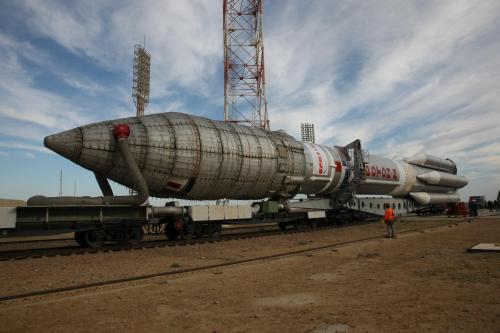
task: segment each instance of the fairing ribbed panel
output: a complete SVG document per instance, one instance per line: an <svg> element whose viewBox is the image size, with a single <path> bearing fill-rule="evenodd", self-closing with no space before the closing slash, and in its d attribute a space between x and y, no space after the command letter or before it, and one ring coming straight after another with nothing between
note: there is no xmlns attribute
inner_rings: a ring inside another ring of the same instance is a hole
<svg viewBox="0 0 500 333"><path fill-rule="evenodd" d="M78 163L88 169L103 174L107 174L112 167L115 154L110 154L110 152L114 152L115 147L113 138L112 137L112 124L101 123L96 126L87 126L81 127L82 139L82 149L77 163Z"/></svg>
<svg viewBox="0 0 500 333"><path fill-rule="evenodd" d="M298 192L298 184L284 183L286 179L304 175L305 159L302 145L286 133L266 131L259 129L220 122L180 113L164 113L116 120L89 125L82 128L82 152L78 163L100 173L117 182L133 188L120 155L114 153L114 139L112 135L113 125L120 123L127 123L131 133L128 140L133 156L146 179L152 195L163 197L181 197L191 199L216 199L220 198L253 199L278 195L290 196Z"/></svg>

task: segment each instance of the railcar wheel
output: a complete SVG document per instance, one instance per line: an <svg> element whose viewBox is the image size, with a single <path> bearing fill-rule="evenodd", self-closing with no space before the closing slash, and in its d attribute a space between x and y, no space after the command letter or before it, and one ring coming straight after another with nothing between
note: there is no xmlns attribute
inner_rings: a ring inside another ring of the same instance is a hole
<svg viewBox="0 0 500 333"><path fill-rule="evenodd" d="M303 225L302 221L296 221L295 223L294 221L294 226L296 230L300 230L299 231L303 229Z"/></svg>
<svg viewBox="0 0 500 333"><path fill-rule="evenodd" d="M196 225L187 226L189 225L186 223L184 223L181 234L180 233L181 238L187 241L190 241L194 239L199 237L199 231Z"/></svg>
<svg viewBox="0 0 500 333"><path fill-rule="evenodd" d="M214 238L218 238L220 237L222 232L222 228L220 224L214 223L210 225L210 237Z"/></svg>
<svg viewBox="0 0 500 333"><path fill-rule="evenodd" d="M169 241L174 241L179 237L180 231L176 229L175 225L175 221L172 221L168 222L165 228L165 232L166 236Z"/></svg>
<svg viewBox="0 0 500 333"><path fill-rule="evenodd" d="M309 224L312 229L317 229L318 227L318 221L315 219L311 220L310 219Z"/></svg>
<svg viewBox="0 0 500 333"><path fill-rule="evenodd" d="M104 242L104 236L102 231L96 230L90 230L92 231L87 231L83 233L83 242L85 247L95 248L103 246Z"/></svg>
<svg viewBox="0 0 500 333"><path fill-rule="evenodd" d="M190 232L187 224L184 224L182 229L180 233L181 240L182 239L188 241L190 241L192 238L193 234Z"/></svg>
<svg viewBox="0 0 500 333"><path fill-rule="evenodd" d="M136 245L140 243L143 240L144 232L142 228L143 227L134 227L126 230L127 240L128 243L132 245Z"/></svg>
<svg viewBox="0 0 500 333"><path fill-rule="evenodd" d="M192 240L193 238L193 234L189 233L186 233L182 232L180 236L182 237L180 238L188 242Z"/></svg>
<svg viewBox="0 0 500 333"><path fill-rule="evenodd" d="M84 234L84 232L80 231L79 232L75 232L74 238L77 243L82 247L86 247L86 245L83 238Z"/></svg>
<svg viewBox="0 0 500 333"><path fill-rule="evenodd" d="M283 222L279 222L278 225L279 229L282 230L286 230L287 226L287 224Z"/></svg>
<svg viewBox="0 0 500 333"><path fill-rule="evenodd" d="M192 224L190 235L191 238L194 239L200 238L203 234L203 231L199 224L194 224L193 226Z"/></svg>

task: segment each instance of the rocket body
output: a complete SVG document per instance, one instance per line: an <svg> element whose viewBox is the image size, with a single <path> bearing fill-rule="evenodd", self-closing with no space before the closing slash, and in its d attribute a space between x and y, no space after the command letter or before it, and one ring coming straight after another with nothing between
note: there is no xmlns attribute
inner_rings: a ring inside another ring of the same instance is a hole
<svg viewBox="0 0 500 333"><path fill-rule="evenodd" d="M209 200L222 198L237 199L259 199L269 197L292 198L296 193L312 194L319 196L333 196L352 180L352 158L345 148L301 142L281 131L270 131L179 113L163 113L101 122L87 125L46 137L44 143L47 147L81 166L121 184L133 188L134 184L120 155L115 153L115 140L113 136L113 127L118 124L127 124L131 131L128 141L133 156L146 181L152 196L170 198L181 198L197 200ZM456 166L452 161L425 155L413 160L394 161L386 158L372 155L365 163L364 177L357 190L357 194L384 194L399 197L411 196L418 202L419 198L432 204L434 195L454 201L456 189L467 185L467 179L456 175Z"/></svg>

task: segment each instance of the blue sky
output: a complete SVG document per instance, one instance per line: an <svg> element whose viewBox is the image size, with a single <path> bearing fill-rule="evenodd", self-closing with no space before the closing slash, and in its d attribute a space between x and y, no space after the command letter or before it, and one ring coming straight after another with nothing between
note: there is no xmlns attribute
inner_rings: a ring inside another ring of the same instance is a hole
<svg viewBox="0 0 500 333"><path fill-rule="evenodd" d="M344 145L358 137L371 153L394 157L409 156L422 151L456 160L460 173L470 178L470 185L461 192L464 199L471 195L485 195L493 199L500 187L500 1L314 1L264 1L264 33L267 91L272 129L282 129L299 138L299 122L315 122L318 141L325 144ZM172 111L185 112L219 119L223 118L222 17L221 0L171 1L72 1L0 0L0 176L0 197L25 199L34 194L57 195L59 190L59 170L63 168L64 194L72 195L76 181L78 195L94 195L100 193L91 173L50 152L43 147L43 136L91 122L133 115L134 105L131 97L133 45L141 42L146 34L146 47L152 55L151 101L145 113Z"/></svg>

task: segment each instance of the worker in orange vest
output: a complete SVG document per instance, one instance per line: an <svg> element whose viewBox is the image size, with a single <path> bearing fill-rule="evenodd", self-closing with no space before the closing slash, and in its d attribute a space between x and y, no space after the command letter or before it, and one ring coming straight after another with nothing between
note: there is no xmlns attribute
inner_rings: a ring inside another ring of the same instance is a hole
<svg viewBox="0 0 500 333"><path fill-rule="evenodd" d="M396 238L394 226L394 212L389 203L387 203L383 205L385 208L384 221L387 226L388 236L386 237L391 238Z"/></svg>

